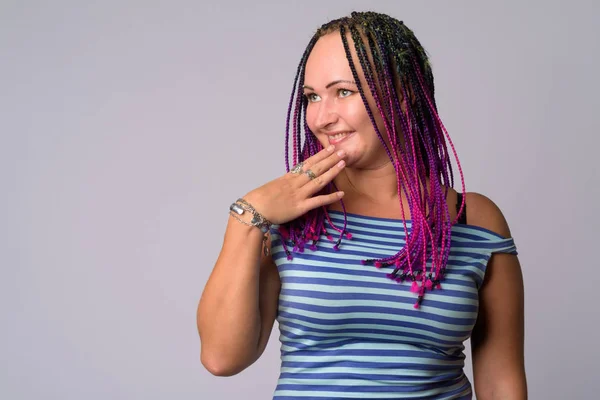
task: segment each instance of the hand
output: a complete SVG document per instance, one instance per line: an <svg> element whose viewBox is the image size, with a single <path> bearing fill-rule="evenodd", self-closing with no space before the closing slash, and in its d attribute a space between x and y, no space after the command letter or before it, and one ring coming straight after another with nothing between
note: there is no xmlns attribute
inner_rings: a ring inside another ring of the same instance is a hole
<svg viewBox="0 0 600 400"><path fill-rule="evenodd" d="M244 197L257 211L274 224L282 224L293 220L313 209L333 203L343 197L344 193L340 191L325 195L313 196L320 191L338 175L346 167L343 159L345 155L343 151L335 152L332 145L304 161L302 170L299 174L290 172L250 192ZM306 173L309 169L316 176L312 181Z"/></svg>

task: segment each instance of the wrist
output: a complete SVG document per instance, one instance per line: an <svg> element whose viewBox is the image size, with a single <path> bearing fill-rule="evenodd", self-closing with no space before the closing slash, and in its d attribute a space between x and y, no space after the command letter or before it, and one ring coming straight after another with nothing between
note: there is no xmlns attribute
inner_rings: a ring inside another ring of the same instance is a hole
<svg viewBox="0 0 600 400"><path fill-rule="evenodd" d="M249 203L257 210L259 210L258 212L262 213L263 210L264 212L264 208L262 204L262 196L254 190L240 197L242 199ZM237 202L239 199L235 201Z"/></svg>
<svg viewBox="0 0 600 400"><path fill-rule="evenodd" d="M230 212L228 223L235 231L241 233L247 237L261 237L265 235L261 230L256 227L251 225L250 223L252 219L252 215L245 215L249 213L245 213L243 216L234 215L234 213Z"/></svg>
<svg viewBox="0 0 600 400"><path fill-rule="evenodd" d="M257 228L263 236L263 247L265 256L269 256L269 250L267 246L267 235L271 228L272 223L256 210L253 205L243 198L240 198L230 205L229 209L230 217L235 219L242 224L253 229ZM249 217L251 221L248 221Z"/></svg>
<svg viewBox="0 0 600 400"><path fill-rule="evenodd" d="M240 198L230 205L230 214L244 224L253 226L258 228L265 234L268 232L273 224L255 209L248 201L243 198ZM251 220L247 222L247 218L251 218ZM246 219L242 219L243 215Z"/></svg>

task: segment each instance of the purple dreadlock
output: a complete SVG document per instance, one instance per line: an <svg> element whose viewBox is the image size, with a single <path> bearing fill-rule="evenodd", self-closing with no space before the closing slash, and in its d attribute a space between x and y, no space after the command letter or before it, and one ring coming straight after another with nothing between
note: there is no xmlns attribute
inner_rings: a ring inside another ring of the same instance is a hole
<svg viewBox="0 0 600 400"><path fill-rule="evenodd" d="M353 12L350 16L331 21L321 26L309 42L298 67L289 104L286 126L286 171L290 171L289 153L291 135L293 164L299 163L320 151L322 147L307 125L306 118L307 101L302 92L306 62L317 40L326 34L338 32L342 40L351 71L372 124L396 171L398 193L404 192L408 200L413 225L409 233L403 206L402 213L406 245L391 257L363 260L362 264L372 264L377 268L392 267L388 277L398 282L411 281L411 291L418 295L415 308L419 307L425 292L440 288L450 253L451 229L464 210L464 197L456 219L451 221L446 201L448 187L454 186L454 176L446 140L450 145L459 169L463 194L465 189L463 172L453 144L438 114L434 96L434 78L427 53L413 33L403 22L386 15L372 12ZM347 215L344 202L340 200L344 215L344 224L340 228L333 223L325 207L312 210L295 220L283 225L279 229L284 241L284 250L291 261L293 252L303 252L306 247L315 251L321 234L325 234L330 242L335 239L326 232L326 223L340 234L333 247L338 252L343 238L351 239L352 235L347 229ZM383 121L388 145L376 123L352 57L346 33L350 34L367 85L373 97L377 110ZM337 190L333 181L322 192L329 193ZM401 107L400 98L408 99L405 112ZM285 243L288 239L294 246L291 252ZM304 141L302 141L302 126L304 130ZM432 265L427 272L428 261Z"/></svg>

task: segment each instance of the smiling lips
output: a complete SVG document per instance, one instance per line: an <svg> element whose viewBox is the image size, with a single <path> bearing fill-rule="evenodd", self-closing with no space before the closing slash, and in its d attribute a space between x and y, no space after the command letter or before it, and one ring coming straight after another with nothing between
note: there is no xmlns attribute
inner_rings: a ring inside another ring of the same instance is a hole
<svg viewBox="0 0 600 400"><path fill-rule="evenodd" d="M328 134L328 139L330 144L336 144L342 141L353 134L355 132L353 131L344 131L346 132L341 132L333 134Z"/></svg>

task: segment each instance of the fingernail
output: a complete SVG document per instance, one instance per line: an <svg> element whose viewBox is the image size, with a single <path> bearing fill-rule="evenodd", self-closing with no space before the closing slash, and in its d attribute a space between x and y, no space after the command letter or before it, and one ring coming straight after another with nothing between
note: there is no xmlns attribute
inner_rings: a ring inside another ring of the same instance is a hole
<svg viewBox="0 0 600 400"><path fill-rule="evenodd" d="M338 162L337 166L341 168L342 167L344 166L345 162L344 160L340 160L342 161Z"/></svg>
<svg viewBox="0 0 600 400"><path fill-rule="evenodd" d="M342 157L343 156L345 155L345 151L343 150L341 150L337 152L338 156Z"/></svg>
<svg viewBox="0 0 600 400"><path fill-rule="evenodd" d="M341 191L337 193L338 197L340 197L340 198L344 196L344 193L345 192Z"/></svg>
<svg viewBox="0 0 600 400"><path fill-rule="evenodd" d="M327 151L331 151L330 152L334 150L335 146L333 145L331 145L327 147Z"/></svg>

